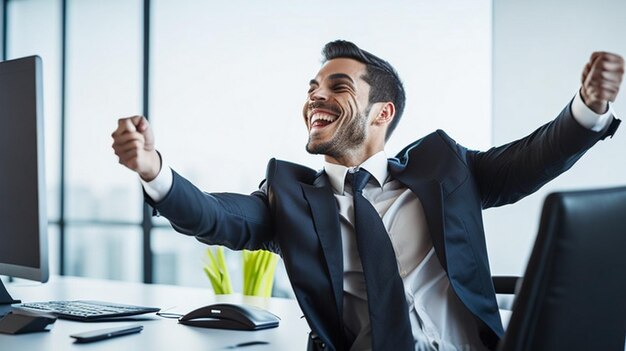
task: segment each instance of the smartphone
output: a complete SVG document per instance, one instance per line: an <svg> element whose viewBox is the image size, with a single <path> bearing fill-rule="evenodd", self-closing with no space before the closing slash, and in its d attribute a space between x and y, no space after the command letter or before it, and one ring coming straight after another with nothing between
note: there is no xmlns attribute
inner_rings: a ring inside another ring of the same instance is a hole
<svg viewBox="0 0 626 351"><path fill-rule="evenodd" d="M102 329L91 331L75 334L70 335L70 337L75 338L75 343L85 343L107 339L139 332L143 330L143 326L135 324L121 327Z"/></svg>

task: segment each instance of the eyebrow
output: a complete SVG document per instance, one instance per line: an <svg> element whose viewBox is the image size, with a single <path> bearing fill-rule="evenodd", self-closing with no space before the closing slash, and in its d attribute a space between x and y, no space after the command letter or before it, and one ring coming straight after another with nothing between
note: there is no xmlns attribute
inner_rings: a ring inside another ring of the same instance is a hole
<svg viewBox="0 0 626 351"><path fill-rule="evenodd" d="M355 84L354 80L348 75L343 73L334 73L336 74L331 74L328 78L328 79L333 80L343 80L341 79L349 80L351 84ZM309 83L309 85L319 85L319 82L315 79L311 79Z"/></svg>

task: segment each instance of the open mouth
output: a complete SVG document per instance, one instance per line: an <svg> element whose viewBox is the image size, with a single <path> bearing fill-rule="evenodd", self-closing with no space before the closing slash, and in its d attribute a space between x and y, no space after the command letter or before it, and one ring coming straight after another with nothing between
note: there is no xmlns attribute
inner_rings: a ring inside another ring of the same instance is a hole
<svg viewBox="0 0 626 351"><path fill-rule="evenodd" d="M310 116L310 129L318 128L322 128L327 126L335 122L339 117L335 115L324 111L314 111Z"/></svg>

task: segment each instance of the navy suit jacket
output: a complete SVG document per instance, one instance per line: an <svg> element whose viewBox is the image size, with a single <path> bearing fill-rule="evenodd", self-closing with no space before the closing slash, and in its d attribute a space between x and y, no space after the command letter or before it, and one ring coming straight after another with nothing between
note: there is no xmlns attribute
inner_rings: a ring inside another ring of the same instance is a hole
<svg viewBox="0 0 626 351"><path fill-rule="evenodd" d="M568 169L597 141L613 134L619 124L615 118L608 129L599 133L585 129L574 120L568 105L558 117L523 139L483 152L469 150L457 144L440 129L409 145L389 161L389 170L392 176L412 190L421 200L437 257L446 272L454 292L475 318L481 338L486 345L493 348L503 333L490 272L481 213L481 209L512 203L535 191L547 182ZM342 246L338 210L327 175L297 164L271 159L268 164L266 177L260 189L250 195L227 193L204 193L175 172L172 188L165 198L156 204L146 196L155 211L168 218L175 229L206 243L224 245L232 249L267 249L281 255L299 304L314 334L318 348L330 350L347 350L349 346L343 335L342 303L343 299L343 267Z"/></svg>

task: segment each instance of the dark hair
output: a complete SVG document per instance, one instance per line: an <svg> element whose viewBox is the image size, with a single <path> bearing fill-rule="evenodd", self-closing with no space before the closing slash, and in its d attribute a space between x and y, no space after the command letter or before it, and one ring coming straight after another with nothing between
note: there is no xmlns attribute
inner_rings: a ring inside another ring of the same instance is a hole
<svg viewBox="0 0 626 351"><path fill-rule="evenodd" d="M345 40L337 40L327 43L324 47L322 51L324 58L324 62L337 58L348 58L356 60L366 65L366 74L363 78L371 87L369 98L370 103L392 101L395 106L396 113L388 128L385 138L387 140L395 129L403 113L405 102L405 93L403 85L395 69L386 61L366 51L361 49L353 43Z"/></svg>

